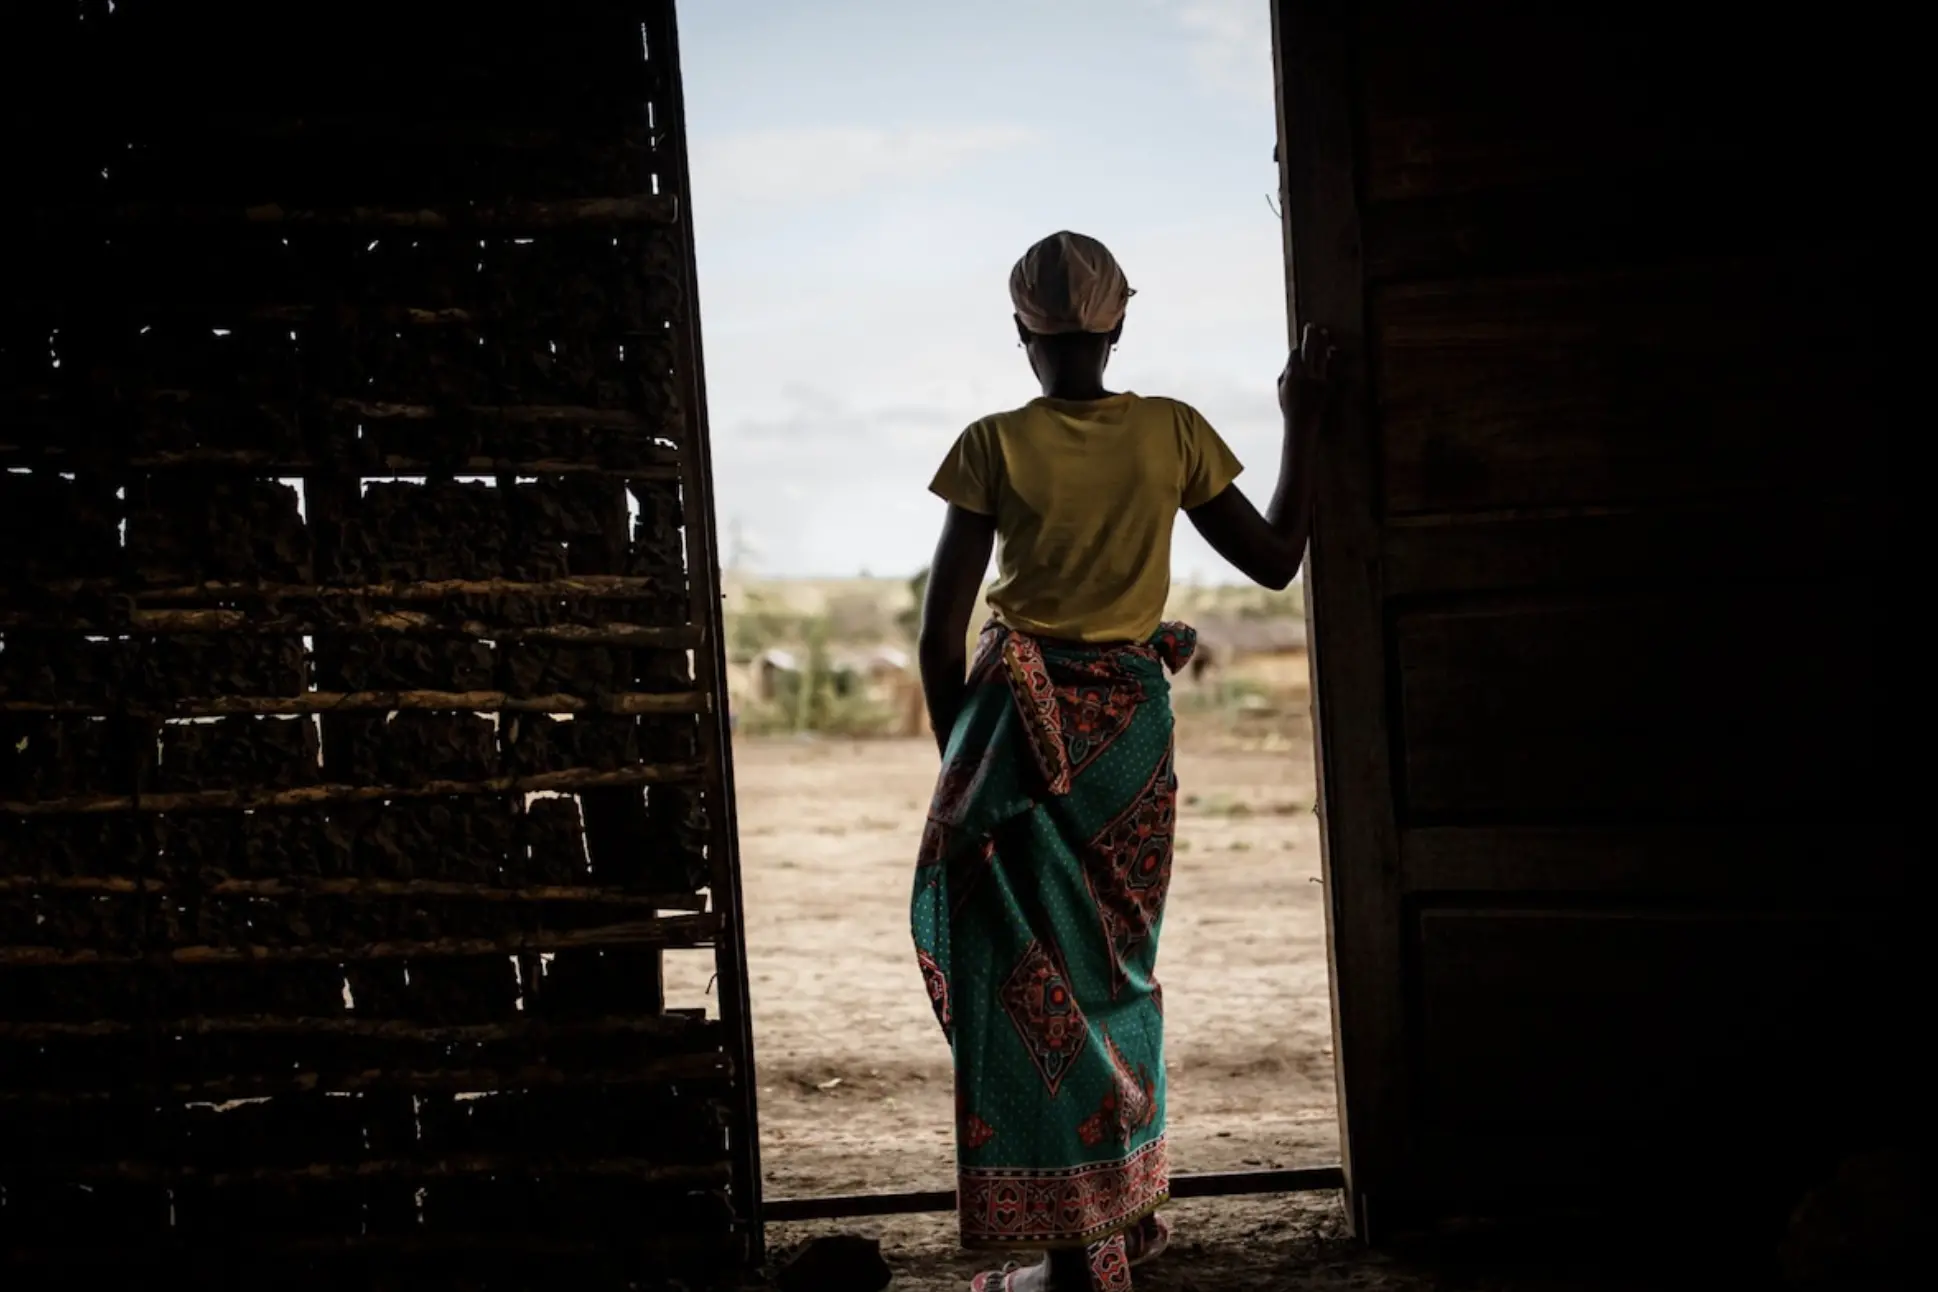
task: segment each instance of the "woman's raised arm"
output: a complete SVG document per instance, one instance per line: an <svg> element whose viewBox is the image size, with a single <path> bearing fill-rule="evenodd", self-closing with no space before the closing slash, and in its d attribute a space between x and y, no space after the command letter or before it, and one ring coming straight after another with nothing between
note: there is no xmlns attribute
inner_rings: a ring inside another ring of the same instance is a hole
<svg viewBox="0 0 1938 1292"><path fill-rule="evenodd" d="M1312 464L1330 406L1336 351L1326 330L1309 325L1302 330L1300 349L1290 356L1277 386L1285 426L1278 484L1263 516L1235 483L1207 502L1185 513L1210 546L1248 578L1275 591L1287 587L1300 570L1309 533L1312 507Z"/></svg>

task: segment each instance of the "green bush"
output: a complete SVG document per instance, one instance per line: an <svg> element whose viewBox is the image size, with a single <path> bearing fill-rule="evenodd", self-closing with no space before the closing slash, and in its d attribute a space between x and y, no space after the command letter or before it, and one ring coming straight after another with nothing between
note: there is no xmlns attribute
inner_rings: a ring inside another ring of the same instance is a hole
<svg viewBox="0 0 1938 1292"><path fill-rule="evenodd" d="M772 604L771 599L756 589L745 593L746 608L725 617L728 656L735 662L743 664L750 662L763 651L802 641L806 630L806 616Z"/></svg>
<svg viewBox="0 0 1938 1292"><path fill-rule="evenodd" d="M894 715L888 706L866 695L865 680L849 671L832 668L828 650L830 626L826 617L800 617L804 630L789 646L798 643L802 658L800 672L778 674L772 699L744 704L737 712L737 728L744 733L765 735L812 733L856 737L884 735L893 730Z"/></svg>

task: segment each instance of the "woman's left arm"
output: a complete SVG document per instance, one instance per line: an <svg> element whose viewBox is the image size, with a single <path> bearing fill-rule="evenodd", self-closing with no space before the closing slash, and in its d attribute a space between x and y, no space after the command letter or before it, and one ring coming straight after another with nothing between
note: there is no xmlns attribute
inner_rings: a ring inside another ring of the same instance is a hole
<svg viewBox="0 0 1938 1292"><path fill-rule="evenodd" d="M996 531L995 518L951 504L936 548L925 592L919 638L918 657L925 700L938 747L945 752L966 692L966 650L969 628L993 549Z"/></svg>

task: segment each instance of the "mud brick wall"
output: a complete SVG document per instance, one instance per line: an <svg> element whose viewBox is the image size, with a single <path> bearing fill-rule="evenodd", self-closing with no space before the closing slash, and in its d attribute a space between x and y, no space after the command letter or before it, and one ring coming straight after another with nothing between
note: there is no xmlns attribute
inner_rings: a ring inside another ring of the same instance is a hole
<svg viewBox="0 0 1938 1292"><path fill-rule="evenodd" d="M27 0L5 16L9 49L43 69L36 93L8 91L7 289L0 296L0 1285L38 1289L92 1273L343 1287L698 1287L735 1262L753 1234L744 1017L663 1007L663 949L738 949L712 641L717 615L671 4L578 0L514 14L448 3Z"/></svg>

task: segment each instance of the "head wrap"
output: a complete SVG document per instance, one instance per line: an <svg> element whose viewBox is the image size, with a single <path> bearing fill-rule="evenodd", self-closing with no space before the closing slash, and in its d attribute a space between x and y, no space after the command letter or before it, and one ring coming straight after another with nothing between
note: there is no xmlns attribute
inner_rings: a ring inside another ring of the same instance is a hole
<svg viewBox="0 0 1938 1292"><path fill-rule="evenodd" d="M1110 333L1123 320L1129 298L1133 293L1119 264L1103 244L1084 235L1063 230L1033 245L1016 264L1010 277L1010 293L1015 311L1025 328L1035 334Z"/></svg>

